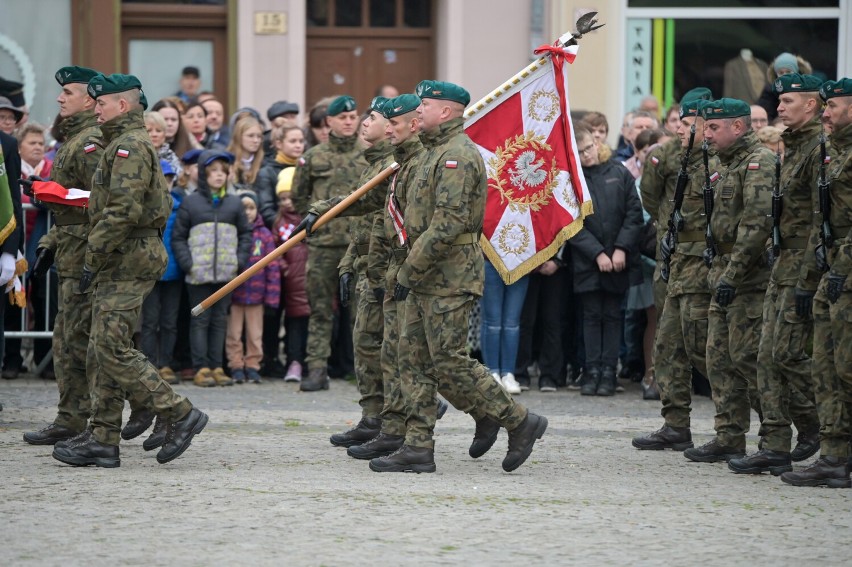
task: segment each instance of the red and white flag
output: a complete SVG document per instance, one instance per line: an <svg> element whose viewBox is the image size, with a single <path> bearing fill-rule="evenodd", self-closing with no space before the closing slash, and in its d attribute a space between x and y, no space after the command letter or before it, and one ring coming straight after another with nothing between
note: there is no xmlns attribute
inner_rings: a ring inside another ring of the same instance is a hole
<svg viewBox="0 0 852 567"><path fill-rule="evenodd" d="M488 178L488 188L482 240L484 251L507 285L513 283L552 257L561 245L580 230L585 216L592 213L592 204L579 162L570 116L566 62L572 63L578 50L576 45L567 47L542 46L535 52L544 56L510 79L501 87L466 111L465 131L477 146L485 161Z"/></svg>
<svg viewBox="0 0 852 567"><path fill-rule="evenodd" d="M87 207L89 201L90 191L74 188L66 188L53 181L39 182L33 182L33 194L38 200L47 202L80 207Z"/></svg>

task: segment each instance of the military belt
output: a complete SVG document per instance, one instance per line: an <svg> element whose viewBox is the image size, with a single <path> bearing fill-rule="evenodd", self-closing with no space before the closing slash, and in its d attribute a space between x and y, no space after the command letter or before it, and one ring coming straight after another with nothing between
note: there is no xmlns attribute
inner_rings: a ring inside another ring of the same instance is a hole
<svg viewBox="0 0 852 567"><path fill-rule="evenodd" d="M678 242L688 243L691 242L703 242L705 239L705 233L702 231L679 231L677 238Z"/></svg>
<svg viewBox="0 0 852 567"><path fill-rule="evenodd" d="M788 250L800 250L806 248L808 239L806 238L782 238L781 249Z"/></svg>
<svg viewBox="0 0 852 567"><path fill-rule="evenodd" d="M463 233L458 235L455 239L452 244L453 246L468 245L477 243L479 240L479 233Z"/></svg>
<svg viewBox="0 0 852 567"><path fill-rule="evenodd" d="M717 242L715 246L716 246L717 251L720 255L731 254L734 248L735 242Z"/></svg>
<svg viewBox="0 0 852 567"><path fill-rule="evenodd" d="M161 236L161 230L156 228L136 228L129 233L128 238L140 238L156 236Z"/></svg>
<svg viewBox="0 0 852 567"><path fill-rule="evenodd" d="M78 220L64 219L55 217L55 226L67 226L88 224L88 220Z"/></svg>
<svg viewBox="0 0 852 567"><path fill-rule="evenodd" d="M368 254L369 254L370 247L369 243L365 244L361 244L355 245L355 251L358 256L364 256Z"/></svg>
<svg viewBox="0 0 852 567"><path fill-rule="evenodd" d="M407 257L409 252L408 249L402 248L394 248L391 250L393 257L399 259L403 259L403 260Z"/></svg>

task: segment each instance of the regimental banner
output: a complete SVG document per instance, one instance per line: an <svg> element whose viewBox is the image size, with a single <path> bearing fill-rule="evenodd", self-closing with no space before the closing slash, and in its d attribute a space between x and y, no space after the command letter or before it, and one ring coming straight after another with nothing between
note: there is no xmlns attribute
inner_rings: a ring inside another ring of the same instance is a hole
<svg viewBox="0 0 852 567"><path fill-rule="evenodd" d="M483 233L480 240L485 253L507 285L516 281L552 257L563 243L582 228L583 218L592 212L592 203L579 163L570 115L566 61L572 63L577 53L577 45L563 47L541 46L535 53L547 53L466 112L465 131L477 146L486 164L488 187Z"/></svg>
<svg viewBox="0 0 852 567"><path fill-rule="evenodd" d="M0 146L0 245L13 233L16 228L16 223L10 189L10 184L8 178L4 154Z"/></svg>

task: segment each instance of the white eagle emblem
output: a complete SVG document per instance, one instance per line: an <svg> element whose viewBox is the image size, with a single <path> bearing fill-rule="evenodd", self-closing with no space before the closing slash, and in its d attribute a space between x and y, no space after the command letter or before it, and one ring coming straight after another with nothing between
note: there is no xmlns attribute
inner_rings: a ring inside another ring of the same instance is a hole
<svg viewBox="0 0 852 567"><path fill-rule="evenodd" d="M508 171L512 183L519 188L535 187L541 185L546 179L548 171L540 169L545 165L542 157L536 162L536 153L530 149L521 153L515 161L515 169L509 168Z"/></svg>

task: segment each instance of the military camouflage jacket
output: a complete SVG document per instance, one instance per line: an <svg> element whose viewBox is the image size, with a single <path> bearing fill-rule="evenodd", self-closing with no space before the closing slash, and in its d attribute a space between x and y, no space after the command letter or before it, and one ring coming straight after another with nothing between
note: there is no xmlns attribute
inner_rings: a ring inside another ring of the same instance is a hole
<svg viewBox="0 0 852 567"><path fill-rule="evenodd" d="M164 274L168 258L162 239L162 232L172 208L172 200L159 164L159 159L144 126L142 111L138 109L119 116L101 125L106 147L93 177L89 207L90 230L85 260L86 265L97 275L95 281L114 280L157 280Z"/></svg>
<svg viewBox="0 0 852 567"><path fill-rule="evenodd" d="M818 221L818 194L817 185L820 156L818 138L821 131L820 118L816 117L795 131L786 130L782 135L785 146L784 160L781 172L781 189L783 196L783 205L780 228L781 232L781 252L772 269L772 278L780 286L798 286L804 289L815 290L821 275L817 270L813 250L809 250L807 261L805 257L811 230Z"/></svg>
<svg viewBox="0 0 852 567"><path fill-rule="evenodd" d="M92 178L103 153L102 135L94 111L84 111L63 120L59 128L65 139L56 154L51 172L51 179L66 188L90 189ZM83 264L85 259L86 241L89 229L88 212L85 208L44 202L53 214L56 224L39 242L39 247L51 248L55 253L55 263L58 275L62 277L77 278L81 277Z"/></svg>
<svg viewBox="0 0 852 567"><path fill-rule="evenodd" d="M406 196L413 181L420 172L423 164L422 160L427 154L418 136L413 136L394 148L394 160L400 165L400 169L391 177L389 186L384 198L382 213L374 224L371 235L370 252L367 269L368 278L372 281L382 282L385 289L392 290L396 283L397 273L408 253L408 245L401 244L388 211L388 205L392 190L397 210L401 213L405 211L408 202Z"/></svg>
<svg viewBox="0 0 852 567"><path fill-rule="evenodd" d="M344 211L341 216L350 216L355 217L350 222L350 243L346 253L339 264L339 273L355 273L362 274L366 271L372 229L375 219L380 215L388 189L389 183L389 178L376 186L360 199ZM393 147L388 141L384 140L364 150L364 156L368 164L364 170L358 183L358 187L364 185L393 162ZM370 282L370 289L384 286L383 282L379 280Z"/></svg>
<svg viewBox="0 0 852 567"><path fill-rule="evenodd" d="M829 253L829 261L834 272L840 274L852 275L852 226L852 123L832 133L831 138L831 160L827 173L831 185L830 189L831 205L830 222L835 242ZM847 283L846 289L852 289L852 284Z"/></svg>
<svg viewBox="0 0 852 567"><path fill-rule="evenodd" d="M657 224L658 232L665 232L670 215L678 171L680 167L681 153L682 147L679 139L674 138L663 145L651 151L646 158L640 183L640 191L643 207Z"/></svg>
<svg viewBox="0 0 852 567"><path fill-rule="evenodd" d="M484 261L479 239L482 230L485 207L487 180L484 162L476 147L463 131L463 119L459 117L442 124L434 131L422 133L421 139L428 152L409 189L408 200L404 213L405 225L410 244L410 252L397 276L400 283L418 293L446 296L473 294L478 296L482 294L484 281Z"/></svg>
<svg viewBox="0 0 852 567"><path fill-rule="evenodd" d="M754 132L750 131L728 148L717 153L721 164L721 178L715 189L711 230L720 253L714 260L709 279L712 290L722 277L740 293L765 290L768 282L769 272L765 257L766 245L771 229L771 204L775 158L771 150L762 145Z"/></svg>
<svg viewBox="0 0 852 567"><path fill-rule="evenodd" d="M335 198L343 198L357 188L356 184L367 164L362 151L357 145L357 135L343 138L330 133L328 142L311 148L298 161L295 175L292 186L292 197L295 208L302 215L309 211L309 204L315 201L328 201ZM309 246L330 247L338 247L347 246L349 242L348 229L349 219L335 219L320 229L307 240Z"/></svg>

